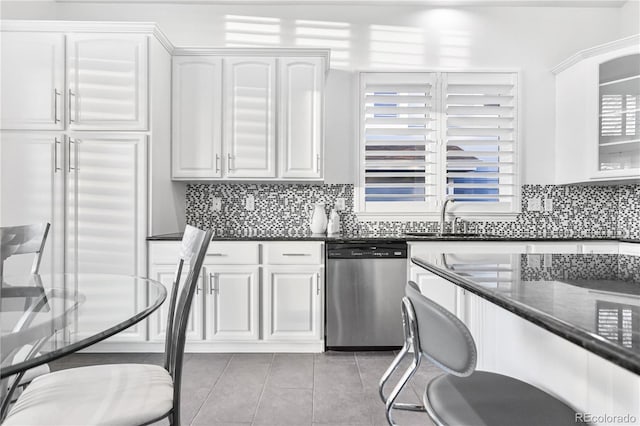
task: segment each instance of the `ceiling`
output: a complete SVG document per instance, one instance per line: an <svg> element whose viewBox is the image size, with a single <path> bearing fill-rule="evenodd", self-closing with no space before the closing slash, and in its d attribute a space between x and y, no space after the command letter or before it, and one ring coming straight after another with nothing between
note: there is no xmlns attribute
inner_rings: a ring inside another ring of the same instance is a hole
<svg viewBox="0 0 640 426"><path fill-rule="evenodd" d="M486 7L620 7L628 1L640 1L640 0L132 0L47 0L63 3L139 3L192 4L208 4L212 5L219 4L223 5L238 4L274 5L385 5L389 6L398 5L409 5L443 7L471 6Z"/></svg>

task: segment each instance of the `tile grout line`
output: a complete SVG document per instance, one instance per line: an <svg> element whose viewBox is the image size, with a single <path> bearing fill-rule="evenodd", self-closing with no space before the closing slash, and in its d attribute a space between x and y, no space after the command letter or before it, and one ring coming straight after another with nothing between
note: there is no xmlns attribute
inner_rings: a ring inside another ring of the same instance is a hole
<svg viewBox="0 0 640 426"><path fill-rule="evenodd" d="M264 380L261 392L255 408L253 416L251 421L251 425L253 425L256 419L256 416L261 402L266 389L266 385L271 373L274 360L275 360L275 353L272 353L272 358L268 368L268 370Z"/></svg>
<svg viewBox="0 0 640 426"><path fill-rule="evenodd" d="M312 426L314 424L315 416L314 404L316 391L315 388L316 388L315 383L316 357L317 359L316 354L313 354L312 375L312 391L311 408L312 412L311 413L311 422Z"/></svg>
<svg viewBox="0 0 640 426"><path fill-rule="evenodd" d="M198 409L193 417L192 422L191 420L190 425L194 423L195 420L200 413L202 409L202 408L208 400L216 385L227 370L232 360L235 356L235 354L231 354L224 368L212 385L202 403Z"/></svg>
<svg viewBox="0 0 640 426"><path fill-rule="evenodd" d="M353 355L355 360L356 367L358 371L358 374L360 381L362 395L364 402L368 405L369 402L365 394L365 390L364 381L362 375L362 373L358 359L357 353L353 351ZM369 414L369 424L374 426L375 420L373 416L373 411L370 409L368 410Z"/></svg>

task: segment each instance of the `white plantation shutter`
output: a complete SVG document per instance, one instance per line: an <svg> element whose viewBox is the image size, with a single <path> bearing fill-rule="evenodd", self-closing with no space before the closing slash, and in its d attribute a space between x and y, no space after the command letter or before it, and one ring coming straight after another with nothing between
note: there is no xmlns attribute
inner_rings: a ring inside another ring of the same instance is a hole
<svg viewBox="0 0 640 426"><path fill-rule="evenodd" d="M444 115L443 137L446 150L446 196L462 202L487 203L500 203L498 209L495 204L491 210L512 211L516 193L516 160L515 141L517 133L516 108L517 104L516 73L446 73L444 77L443 89Z"/></svg>
<svg viewBox="0 0 640 426"><path fill-rule="evenodd" d="M360 160L359 211L363 213L434 213L446 198L455 198L457 212L484 213L515 213L518 208L519 192L517 174L517 73L503 72L490 73L484 72L416 73L360 73Z"/></svg>
<svg viewBox="0 0 640 426"><path fill-rule="evenodd" d="M437 179L436 123L434 111L435 91L435 73L366 73L361 80L361 136L364 200L367 211L380 211L402 209L402 205L423 206L435 202Z"/></svg>

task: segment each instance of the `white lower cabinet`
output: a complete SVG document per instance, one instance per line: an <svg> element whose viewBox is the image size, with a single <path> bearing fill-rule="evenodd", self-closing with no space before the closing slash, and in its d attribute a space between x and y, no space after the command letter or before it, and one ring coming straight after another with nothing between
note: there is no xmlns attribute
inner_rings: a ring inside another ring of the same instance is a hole
<svg viewBox="0 0 640 426"><path fill-rule="evenodd" d="M211 265L204 265L204 273L207 283L206 310L206 340L238 341L259 340L259 266L243 266Z"/></svg>
<svg viewBox="0 0 640 426"><path fill-rule="evenodd" d="M263 319L263 339L268 340L292 340L303 339L316 340L321 339L321 310L322 268L318 266L301 266L267 266L263 272Z"/></svg>
<svg viewBox="0 0 640 426"><path fill-rule="evenodd" d="M190 315L187 332L187 351L208 352L320 352L324 349L323 332L323 283L324 269L322 252L323 242L295 242L213 241L208 248ZM171 241L149 242L149 277L166 284L169 298L179 250L180 243ZM149 342L164 342L168 301L149 320Z"/></svg>
<svg viewBox="0 0 640 426"><path fill-rule="evenodd" d="M150 316L149 323L149 340L156 342L164 342L166 337L166 329L168 317L169 303L173 288L173 283L177 265L165 264L152 264L149 271L149 278L159 281L166 286L167 294L167 300L161 305L159 309ZM204 304L203 282L202 277L199 280L190 313L186 331L186 337L187 341L199 341L203 340L204 334L203 312ZM181 286L188 275L188 266L185 266L182 273ZM179 254L176 251L176 263Z"/></svg>

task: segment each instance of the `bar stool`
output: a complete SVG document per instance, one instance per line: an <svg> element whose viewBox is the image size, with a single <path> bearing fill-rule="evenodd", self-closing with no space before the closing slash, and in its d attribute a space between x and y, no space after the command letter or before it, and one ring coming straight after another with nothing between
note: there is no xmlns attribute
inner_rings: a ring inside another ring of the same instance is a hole
<svg viewBox="0 0 640 426"><path fill-rule="evenodd" d="M385 404L386 416L390 425L395 425L392 416L392 409L424 410L437 425L467 425L480 426L499 425L512 426L567 425L584 424L576 420L576 412L560 400L533 386L517 379L492 372L476 371L477 352L473 337L463 322L444 308L422 295L417 285L410 281L405 288L405 296L402 301L402 311L405 335L404 346L382 377L379 386L379 393ZM423 356L445 372L428 383L423 398L424 406L395 402L400 392L419 367ZM402 360L412 351L412 362L387 398L384 393L384 386Z"/></svg>

